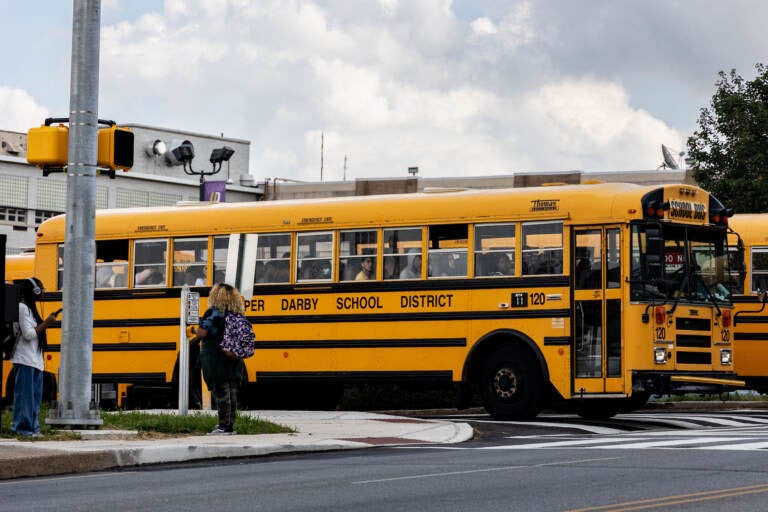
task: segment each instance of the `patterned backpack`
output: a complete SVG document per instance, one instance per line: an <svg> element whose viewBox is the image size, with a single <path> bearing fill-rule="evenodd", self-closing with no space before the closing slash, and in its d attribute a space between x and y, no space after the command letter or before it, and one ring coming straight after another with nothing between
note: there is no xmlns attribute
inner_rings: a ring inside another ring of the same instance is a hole
<svg viewBox="0 0 768 512"><path fill-rule="evenodd" d="M226 313L222 339L219 345L228 357L241 359L253 356L255 348L255 337L251 323L241 314L232 312Z"/></svg>

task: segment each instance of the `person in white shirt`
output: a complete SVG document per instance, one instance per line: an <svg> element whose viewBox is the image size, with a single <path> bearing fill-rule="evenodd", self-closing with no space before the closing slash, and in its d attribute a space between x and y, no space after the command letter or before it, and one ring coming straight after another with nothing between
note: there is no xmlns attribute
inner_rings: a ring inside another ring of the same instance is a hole
<svg viewBox="0 0 768 512"><path fill-rule="evenodd" d="M49 314L43 321L35 304L43 297L44 289L41 281L36 278L29 278L21 281L21 300L19 304L18 337L12 357L14 376L14 392L12 434L40 436L40 427L38 417L42 398L44 363L43 352L46 346L46 329L55 322L58 312Z"/></svg>

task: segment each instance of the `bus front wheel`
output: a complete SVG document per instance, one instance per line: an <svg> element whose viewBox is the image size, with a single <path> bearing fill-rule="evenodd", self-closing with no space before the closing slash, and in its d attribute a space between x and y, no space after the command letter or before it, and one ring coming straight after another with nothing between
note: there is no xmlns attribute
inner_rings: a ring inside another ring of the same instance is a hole
<svg viewBox="0 0 768 512"><path fill-rule="evenodd" d="M537 361L530 355L521 349L513 347L503 347L492 352L486 359L483 364L480 377L480 392L483 404L487 411L493 416L500 419L525 420L534 418L540 411L542 407L542 399L543 377Z"/></svg>

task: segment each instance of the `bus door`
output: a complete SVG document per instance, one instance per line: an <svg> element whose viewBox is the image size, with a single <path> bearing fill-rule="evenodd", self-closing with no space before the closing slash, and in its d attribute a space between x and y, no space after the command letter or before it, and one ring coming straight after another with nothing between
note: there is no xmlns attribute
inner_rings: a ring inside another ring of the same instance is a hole
<svg viewBox="0 0 768 512"><path fill-rule="evenodd" d="M592 226L587 228L578 228L573 230L571 270L574 302L572 325L574 326L572 367L574 387L573 395L599 393L626 393L622 379L622 346L620 256L620 226Z"/></svg>

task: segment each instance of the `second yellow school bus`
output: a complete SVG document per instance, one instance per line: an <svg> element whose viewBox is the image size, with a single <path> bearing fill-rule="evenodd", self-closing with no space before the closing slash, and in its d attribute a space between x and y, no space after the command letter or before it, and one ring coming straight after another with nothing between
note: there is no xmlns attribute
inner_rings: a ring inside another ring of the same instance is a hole
<svg viewBox="0 0 768 512"><path fill-rule="evenodd" d="M185 283L206 297L212 283L228 278L245 291L247 314L256 327L257 354L247 362L246 400L259 394L259 386L269 385L271 396L288 401L288 392L305 398L303 406L321 403L317 391L352 382L455 383L478 390L486 410L500 418L531 419L546 405L565 405L586 416L607 416L642 405L651 394L719 390L734 383L730 329L732 304L719 279L729 273L726 224L715 220L728 215L722 204L702 189L687 185L590 184L499 190L460 190L349 198L185 206L101 211L97 212L93 364L94 384L120 386L118 400L134 403L176 383L180 290ZM65 223L63 216L44 221L38 231L34 272L49 289L47 310L60 307ZM58 371L60 332L51 329L49 370Z"/></svg>
<svg viewBox="0 0 768 512"><path fill-rule="evenodd" d="M768 393L768 309L766 305L768 298L768 214L736 214L729 223L743 249L736 254L743 254L743 268L733 298L735 310L734 319L734 368L738 375L746 381L746 387L764 393Z"/></svg>

